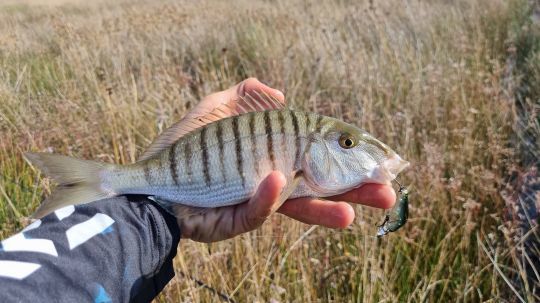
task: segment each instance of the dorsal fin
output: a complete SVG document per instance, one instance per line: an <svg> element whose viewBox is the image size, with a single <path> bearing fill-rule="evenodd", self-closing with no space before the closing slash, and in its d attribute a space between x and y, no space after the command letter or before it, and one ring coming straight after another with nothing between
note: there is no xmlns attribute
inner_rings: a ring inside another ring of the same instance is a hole
<svg viewBox="0 0 540 303"><path fill-rule="evenodd" d="M264 93L260 94L254 91L255 96L247 95L238 99L223 103L207 112L203 114L189 113L183 118L168 128L154 140L139 159L138 161L146 160L158 154L169 147L182 137L191 132L199 128L211 123L228 117L240 115L251 112L282 109L286 107L284 103Z"/></svg>

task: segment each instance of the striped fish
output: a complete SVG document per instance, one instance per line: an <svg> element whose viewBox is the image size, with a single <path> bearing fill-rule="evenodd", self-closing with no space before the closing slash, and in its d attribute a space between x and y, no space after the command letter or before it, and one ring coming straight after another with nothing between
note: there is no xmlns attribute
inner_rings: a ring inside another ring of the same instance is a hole
<svg viewBox="0 0 540 303"><path fill-rule="evenodd" d="M289 179L283 199L308 196L323 197L343 193L368 182L387 183L395 178L398 173L408 165L390 148L363 130L339 120L314 113L291 110L275 100L261 100L254 97L221 105L207 114L199 117L183 119L162 134L148 149L138 162L128 165L116 165L76 159L70 157L43 153L27 153L25 157L60 184L52 194L44 201L33 217L39 218L66 205L87 203L105 198L128 194L140 194L148 196L168 209L172 206L183 206L199 208L212 208L242 203L253 195L261 181L272 171L279 170Z"/></svg>

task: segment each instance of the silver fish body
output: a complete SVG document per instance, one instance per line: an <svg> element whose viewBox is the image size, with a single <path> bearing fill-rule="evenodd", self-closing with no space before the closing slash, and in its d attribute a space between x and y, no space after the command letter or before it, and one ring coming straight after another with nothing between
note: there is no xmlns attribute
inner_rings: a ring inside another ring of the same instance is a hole
<svg viewBox="0 0 540 303"><path fill-rule="evenodd" d="M178 139L174 144L149 158L126 166L103 164L94 170L97 176L79 174L78 180L71 180L54 168L71 162L72 167L87 165L89 171L93 162L81 160L67 160L72 158L38 154L28 154L27 158L41 167L60 183L59 189L71 190L66 183L92 185L94 190L73 192L81 197L77 203L60 202L38 211L38 217L62 205L84 203L102 198L128 194L144 194L169 203L206 208L238 204L247 200L253 195L260 182L273 170L281 171L290 181L298 172L302 172L302 178L289 198L308 196L323 197L338 194L369 182L388 183L408 164L386 145L360 129L336 119L316 114L286 109L251 112L219 120L196 129ZM59 194L48 199L62 199Z"/></svg>
<svg viewBox="0 0 540 303"><path fill-rule="evenodd" d="M323 174L329 174L336 178L335 183L344 183L343 188L336 190L331 188L309 183L309 177L301 182L290 198L305 196L327 196L343 192L363 184L357 180L353 184L344 184L345 179L336 175L352 173L349 167L356 165L356 172L365 172L364 184L366 181L383 183L390 180L382 177L369 179L368 174L385 156L377 154L345 163L335 159L323 138L337 120L317 114L286 109L261 112L255 112L220 120L182 138L165 151L143 162L114 170L105 176L105 184L110 184L112 192L116 194L127 194L132 193L150 195L162 200L198 207L217 207L236 204L247 200L254 192L261 181L273 170L278 170L291 179L296 171L319 170L321 175L312 177L321 178ZM326 162L319 165L309 164L305 166L306 161L317 161ZM326 144L317 144L317 137L321 140ZM305 153L308 147L313 148L311 152Z"/></svg>

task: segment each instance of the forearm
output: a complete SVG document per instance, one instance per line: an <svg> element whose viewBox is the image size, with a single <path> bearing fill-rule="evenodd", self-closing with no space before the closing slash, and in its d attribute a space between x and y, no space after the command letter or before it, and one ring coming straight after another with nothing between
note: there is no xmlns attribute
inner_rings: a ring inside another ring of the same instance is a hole
<svg viewBox="0 0 540 303"><path fill-rule="evenodd" d="M45 217L20 233L3 241L0 247L0 296L3 302L18 301L99 302L111 300L115 302L126 302L149 301L157 295L174 275L172 259L175 255L180 235L175 219L158 208L147 200L129 201L124 196L69 208L62 209Z"/></svg>

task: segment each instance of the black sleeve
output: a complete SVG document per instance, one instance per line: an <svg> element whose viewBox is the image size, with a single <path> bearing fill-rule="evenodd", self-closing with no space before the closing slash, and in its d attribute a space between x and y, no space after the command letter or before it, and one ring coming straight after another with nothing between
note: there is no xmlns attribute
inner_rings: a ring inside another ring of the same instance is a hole
<svg viewBox="0 0 540 303"><path fill-rule="evenodd" d="M180 237L180 231L174 218L150 201L139 197L117 197L74 207L72 206L58 210L31 224L20 233L2 241L0 247L0 302L147 302L153 299L175 275L172 264Z"/></svg>

